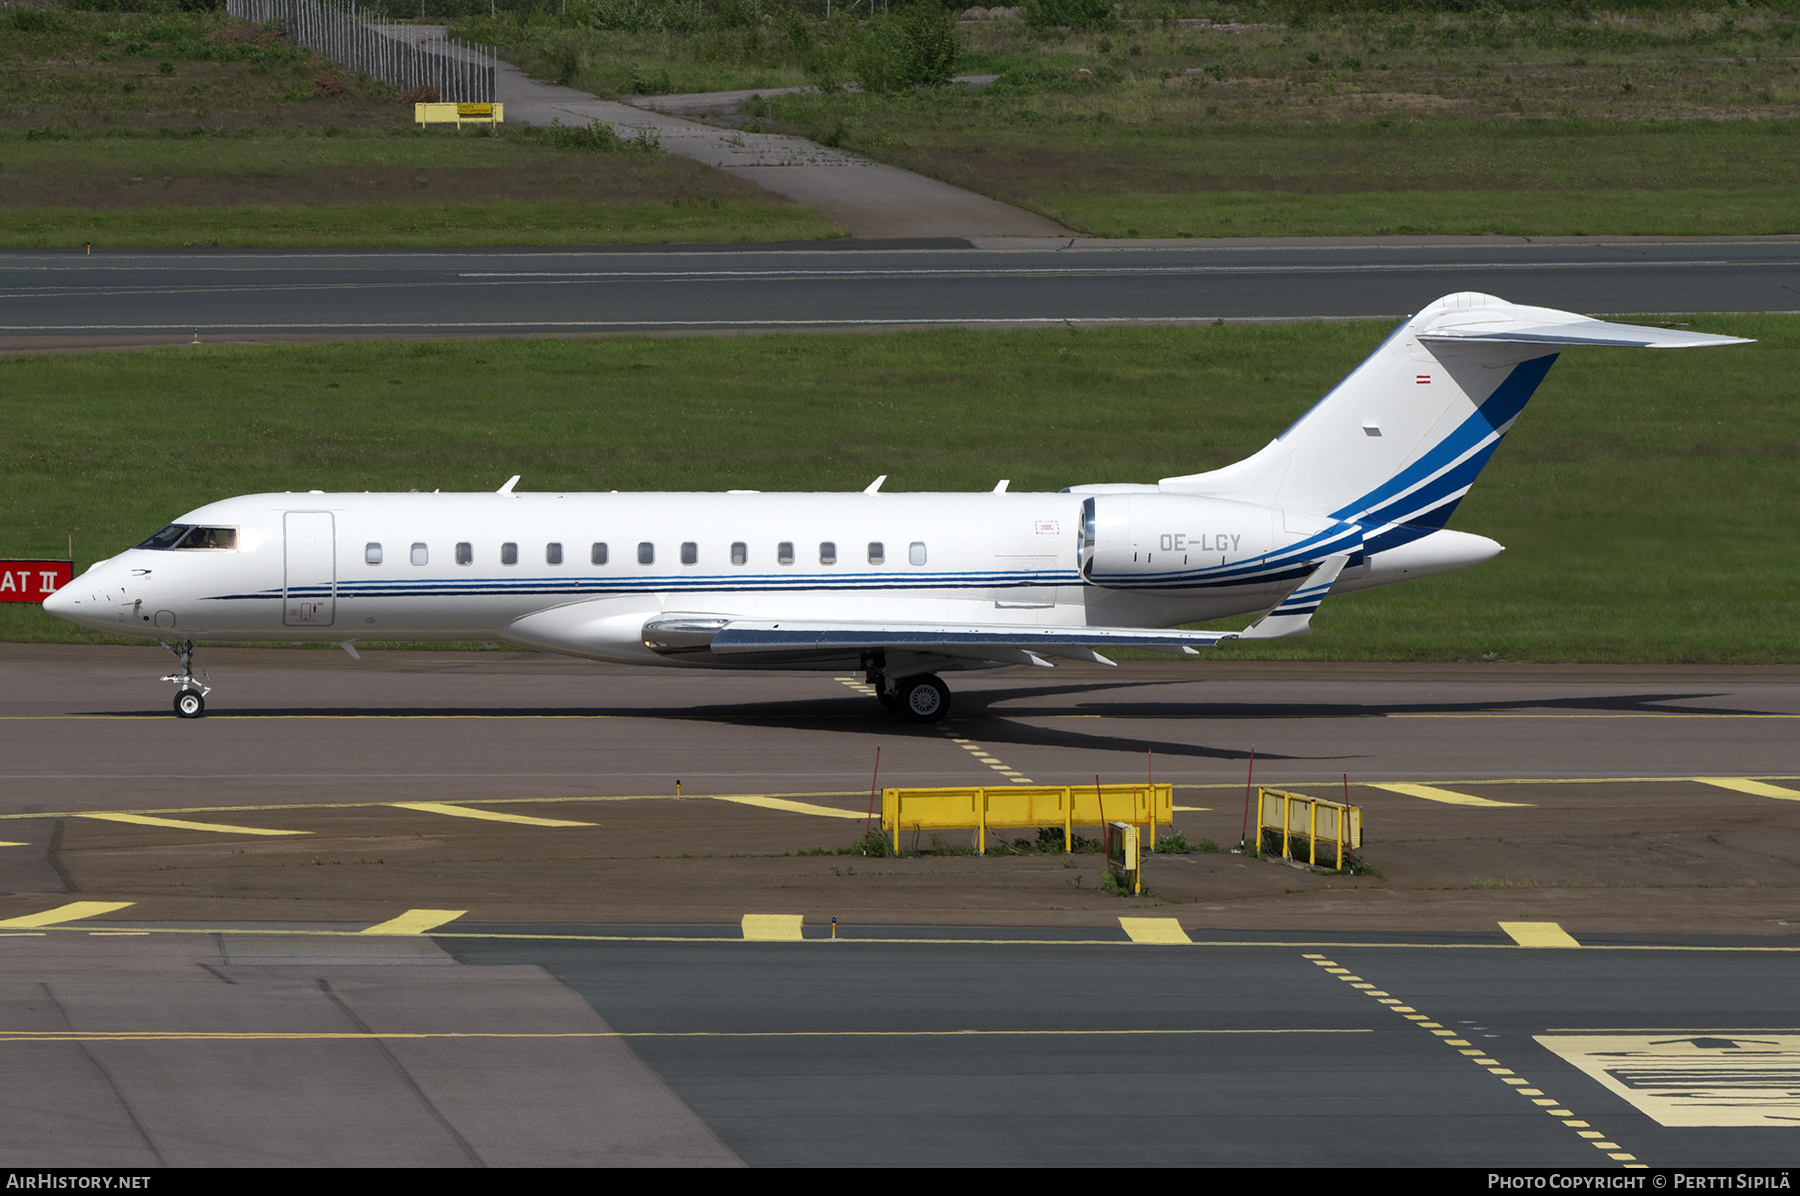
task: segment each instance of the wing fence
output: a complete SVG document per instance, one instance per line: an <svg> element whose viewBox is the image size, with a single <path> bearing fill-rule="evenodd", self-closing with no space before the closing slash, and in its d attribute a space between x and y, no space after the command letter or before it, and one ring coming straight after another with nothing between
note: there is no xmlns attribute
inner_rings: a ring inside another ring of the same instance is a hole
<svg viewBox="0 0 1800 1196"><path fill-rule="evenodd" d="M388 84L406 93L423 87L434 91L436 101L467 103L495 103L496 52L491 48L424 33L416 27L358 14L355 2L342 3L331 0L226 0L227 13L234 18L266 24L278 23L284 36L295 43L339 61L352 70Z"/></svg>

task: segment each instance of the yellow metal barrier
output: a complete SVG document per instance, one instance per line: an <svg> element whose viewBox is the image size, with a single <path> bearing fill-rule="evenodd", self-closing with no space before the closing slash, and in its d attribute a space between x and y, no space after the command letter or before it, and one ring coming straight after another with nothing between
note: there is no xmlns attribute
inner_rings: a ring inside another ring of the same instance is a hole
<svg viewBox="0 0 1800 1196"><path fill-rule="evenodd" d="M495 125L503 123L503 103L463 103L435 102L415 104L415 122L422 126L431 123L455 123L459 128L464 124L478 124Z"/></svg>
<svg viewBox="0 0 1800 1196"><path fill-rule="evenodd" d="M1173 786L1166 785L1034 786L927 788L891 788L882 790L881 829L891 834L897 851L903 830L976 829L980 850L985 853L986 829L1063 826L1066 852L1072 849L1073 827L1119 822L1149 825L1152 844L1157 826L1172 824Z"/></svg>
<svg viewBox="0 0 1800 1196"><path fill-rule="evenodd" d="M1258 788L1257 818L1259 828L1258 851L1292 860L1297 839L1305 842L1306 862L1317 866L1323 849L1330 852L1330 866L1340 869L1348 867L1353 860L1353 853L1362 847L1362 809L1358 807L1278 790Z"/></svg>

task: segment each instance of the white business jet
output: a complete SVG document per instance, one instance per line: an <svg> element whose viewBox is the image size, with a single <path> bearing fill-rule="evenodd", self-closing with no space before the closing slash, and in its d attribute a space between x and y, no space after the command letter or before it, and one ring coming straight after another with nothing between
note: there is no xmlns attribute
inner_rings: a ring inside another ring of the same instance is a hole
<svg viewBox="0 0 1800 1196"><path fill-rule="evenodd" d="M1187 654L1223 641L1303 635L1324 597L1477 565L1503 550L1495 541L1443 526L1565 345L1677 348L1746 343L1739 338L1610 323L1467 292L1445 297L1401 324L1354 371L1259 453L1226 468L1144 484L1083 485L1040 493L882 493L880 477L861 493L515 493L516 476L496 493L258 494L202 505L135 547L95 565L44 602L50 613L94 629L157 638L178 658L176 713L200 717L209 688L192 675L196 644L207 641L338 642L354 655L354 640L492 640L599 660L701 668L861 670L886 706L919 723L944 718L951 698L938 672L1073 659L1106 662L1103 650L1135 646ZM1237 633L1171 628L1241 615L1256 617Z"/></svg>

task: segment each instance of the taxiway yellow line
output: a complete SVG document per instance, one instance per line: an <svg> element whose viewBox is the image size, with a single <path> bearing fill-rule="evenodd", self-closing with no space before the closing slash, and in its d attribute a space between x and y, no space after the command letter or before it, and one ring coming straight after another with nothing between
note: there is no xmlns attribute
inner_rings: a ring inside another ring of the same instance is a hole
<svg viewBox="0 0 1800 1196"><path fill-rule="evenodd" d="M828 947L836 944L877 945L967 945L1033 947L1093 946L1130 948L1135 945L1129 938L1053 939L1033 938L851 937L841 923L839 938L822 937L799 940ZM674 943L742 944L743 935L626 935L489 932L467 932L451 929L435 937L507 942ZM1312 942L1301 940L1193 940L1191 946L1210 948L1292 948L1519 951L1527 949L1514 942ZM1579 944L1585 952L1653 952L1739 954L1800 954L1800 946L1786 945L1764 946L1668 944ZM301 937L359 937L363 932L348 930L246 928L242 927L152 927L116 926L103 929L140 930L147 934L242 935ZM69 928L47 923L33 923L48 926L50 932Z"/></svg>
<svg viewBox="0 0 1800 1196"><path fill-rule="evenodd" d="M1710 777L1696 777L1691 779L1699 783L1755 796L1766 797L1784 800L1800 800L1800 790L1778 786L1762 781L1746 778Z"/></svg>
<svg viewBox="0 0 1800 1196"><path fill-rule="evenodd" d="M1528 807L1529 803L1506 802L1467 795L1432 785L1412 783L1370 783L1370 787L1440 803L1480 807Z"/></svg>
<svg viewBox="0 0 1800 1196"><path fill-rule="evenodd" d="M1499 927L1521 947L1579 948L1581 944L1565 931L1559 923L1551 922L1498 922Z"/></svg>
<svg viewBox="0 0 1800 1196"><path fill-rule="evenodd" d="M742 935L743 941L805 941L802 931L804 915L772 914L744 914L741 920Z"/></svg>
<svg viewBox="0 0 1800 1196"><path fill-rule="evenodd" d="M1373 1034L1373 1028L1271 1028L1227 1029L1199 1028L1147 1029L1114 1028L1110 1029L952 1030L747 1031L726 1031L412 1032L233 1032L179 1031L0 1031L0 1043L188 1041L192 1042L277 1041L363 1041L441 1039L499 1039L526 1040L694 1038L743 1039L856 1038L1214 1036Z"/></svg>
<svg viewBox="0 0 1800 1196"><path fill-rule="evenodd" d="M390 804L397 808L457 817L543 827L581 827L598 825L591 822L552 819L496 812L438 802L395 802Z"/></svg>
<svg viewBox="0 0 1800 1196"><path fill-rule="evenodd" d="M201 814L285 810L363 809L396 805L391 799L367 799L341 802L279 803L263 805L230 805L199 807L157 808L139 811L116 811L90 810L0 814L0 821L26 819L51 819L69 817L103 817L118 813L129 813L135 816L182 814ZM484 798L460 799L435 804L461 807L478 801L482 806L516 804L551 804L675 800L671 793L630 795L591 795L558 797ZM709 794L688 796L728 800L736 798L782 798L787 799L867 796L867 790L851 790L772 794Z"/></svg>
<svg viewBox="0 0 1800 1196"><path fill-rule="evenodd" d="M467 910L411 909L392 919L369 927L357 933L364 935L397 936L421 935L463 916Z"/></svg>
<svg viewBox="0 0 1800 1196"><path fill-rule="evenodd" d="M87 813L73 816L96 820L143 825L154 827L231 834L267 836L308 835L310 831L248 827L236 825L207 823L130 813Z"/></svg>
<svg viewBox="0 0 1800 1196"><path fill-rule="evenodd" d="M859 812L824 806L781 798L740 795L709 797L709 799L794 813L854 820L864 820L867 816L866 812Z"/></svg>
<svg viewBox="0 0 1800 1196"><path fill-rule="evenodd" d="M62 905L52 909L0 921L0 927L23 929L54 926L64 923L109 913L131 906L132 902L79 901Z"/></svg>
<svg viewBox="0 0 1800 1196"><path fill-rule="evenodd" d="M1191 939L1175 918L1134 918L1121 916L1118 922L1133 943L1160 945L1178 944L1183 945L1192 944Z"/></svg>

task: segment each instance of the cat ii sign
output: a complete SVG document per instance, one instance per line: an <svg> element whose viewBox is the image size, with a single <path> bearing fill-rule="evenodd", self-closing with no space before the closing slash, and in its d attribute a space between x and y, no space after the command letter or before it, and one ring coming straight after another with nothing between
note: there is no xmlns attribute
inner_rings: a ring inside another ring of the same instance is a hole
<svg viewBox="0 0 1800 1196"><path fill-rule="evenodd" d="M21 602L40 603L47 597L72 579L72 563L67 561L29 560L0 560L0 602Z"/></svg>

